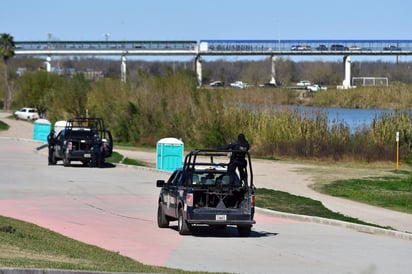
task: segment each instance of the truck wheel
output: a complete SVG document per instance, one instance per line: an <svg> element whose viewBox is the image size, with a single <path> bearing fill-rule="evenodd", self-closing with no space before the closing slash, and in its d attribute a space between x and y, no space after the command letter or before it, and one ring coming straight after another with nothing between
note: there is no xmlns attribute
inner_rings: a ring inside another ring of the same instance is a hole
<svg viewBox="0 0 412 274"><path fill-rule="evenodd" d="M181 208L179 209L178 218L178 226L179 234L182 235L186 235L190 234L191 230L191 228L190 224L188 224L184 218L183 211L183 209Z"/></svg>
<svg viewBox="0 0 412 274"><path fill-rule="evenodd" d="M169 227L169 221L165 215L162 207L161 202L159 202L158 207L157 215L157 219L158 227L161 228L165 228Z"/></svg>
<svg viewBox="0 0 412 274"><path fill-rule="evenodd" d="M242 237L248 237L250 235L251 229L251 228L253 226L249 225L244 226L246 225L241 226L243 225L238 225L237 227L239 236Z"/></svg>

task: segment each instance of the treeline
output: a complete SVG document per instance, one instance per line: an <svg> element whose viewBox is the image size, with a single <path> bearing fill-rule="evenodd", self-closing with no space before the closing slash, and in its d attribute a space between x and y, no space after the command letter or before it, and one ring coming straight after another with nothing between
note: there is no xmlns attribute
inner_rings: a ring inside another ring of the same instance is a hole
<svg viewBox="0 0 412 274"><path fill-rule="evenodd" d="M295 61L289 58L278 57L276 61L276 80L281 82L285 86L292 85L301 80L309 80L315 83L332 86L341 85L344 77L344 66L340 57L336 57L336 61L324 61L320 60L306 61ZM226 59L209 60L205 59L202 64L202 80L205 87L211 82L217 80L223 81L227 84L239 80L255 85L262 84L271 80L272 63L270 58L258 60L235 60L231 61ZM352 77L388 77L390 83L396 82L407 83L412 83L412 64L408 62L396 62L395 56L392 62L379 60L375 61L358 61L352 60L351 67ZM52 67L59 68L73 69L78 72L90 70L101 71L106 78L120 78L120 60L95 58L60 58L52 61ZM153 76L161 76L169 69L176 70L180 69L195 71L194 60L184 61L146 61L129 59L127 63L128 80L136 81L140 71L144 71ZM18 78L16 72L18 68L25 68L29 71L44 70L44 60L36 58L15 57L9 61L9 73L12 79Z"/></svg>
<svg viewBox="0 0 412 274"><path fill-rule="evenodd" d="M252 153L257 156L274 157L291 157L315 159L378 161L394 160L396 150L394 137L396 131L400 131L400 154L406 161L412 145L412 130L410 113L402 111L376 118L371 126L353 130L343 122L336 121L330 125L328 117L323 112L305 113L289 108L273 108L273 105L290 105L302 103L302 98L298 97L295 92L285 89L270 89L254 88L246 90L197 88L196 76L192 70L170 67L157 75L153 75L144 70L138 71L132 80L122 84L118 79L104 79L97 81L89 81L81 74L75 74L71 79L42 71L25 73L15 81L14 106L33 106L41 110L50 121L65 120L74 116L84 116L87 112L90 117L103 117L107 126L112 130L116 142L142 146L154 146L159 139L166 137L182 138L186 148L203 147L216 147L231 141L241 132L245 133L252 145ZM410 85L396 85L389 88L373 88L344 91L340 94L329 91L317 93L303 99L307 103L329 100L337 102L343 97L347 101L364 102L363 95L379 91L375 100L386 103L389 93L402 94L402 99L397 108L407 108L402 103L410 104L412 96Z"/></svg>

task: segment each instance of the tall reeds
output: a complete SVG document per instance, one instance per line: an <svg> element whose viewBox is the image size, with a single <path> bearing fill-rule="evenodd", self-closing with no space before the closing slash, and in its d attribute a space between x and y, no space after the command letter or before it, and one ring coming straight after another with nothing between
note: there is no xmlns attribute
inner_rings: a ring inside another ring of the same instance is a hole
<svg viewBox="0 0 412 274"><path fill-rule="evenodd" d="M104 107L102 91L113 94L113 88L94 87L89 97L97 99L97 104L89 100L89 108L99 116L108 117L108 123L113 131L117 141L143 145L155 145L160 138L169 137L182 138L186 147L216 147L231 141L242 131L250 141L252 153L257 156L342 160L351 159L365 161L381 161L394 160L395 150L395 132L400 131L400 154L406 159L412 145L412 130L410 113L400 111L375 118L370 126L355 129L351 128L343 121L330 121L325 111L303 111L295 107L272 107L284 104L291 105L296 102L295 94L285 90L270 91L263 89L241 90L219 89L197 89L193 75L182 71L167 74L161 77L141 77L137 86L126 85L114 91L118 94L109 96L111 107ZM339 91L342 98L351 108L350 101L355 102L360 106L378 94L385 97L388 90L371 90L364 90L366 98L362 97L362 93L350 94L351 91ZM403 87L396 90L402 95L405 91ZM330 98L337 96L331 91Z"/></svg>

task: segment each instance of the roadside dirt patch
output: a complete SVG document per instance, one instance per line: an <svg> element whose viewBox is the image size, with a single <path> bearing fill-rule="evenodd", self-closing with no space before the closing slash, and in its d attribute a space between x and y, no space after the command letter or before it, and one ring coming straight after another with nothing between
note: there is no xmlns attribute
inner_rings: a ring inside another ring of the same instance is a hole
<svg viewBox="0 0 412 274"><path fill-rule="evenodd" d="M4 131L0 131L0 136L5 137L13 137L18 138L31 139L33 136L33 130L34 126L32 121L26 121L16 120L11 113L4 112L0 112L0 119L5 123L9 125L10 127L8 130Z"/></svg>

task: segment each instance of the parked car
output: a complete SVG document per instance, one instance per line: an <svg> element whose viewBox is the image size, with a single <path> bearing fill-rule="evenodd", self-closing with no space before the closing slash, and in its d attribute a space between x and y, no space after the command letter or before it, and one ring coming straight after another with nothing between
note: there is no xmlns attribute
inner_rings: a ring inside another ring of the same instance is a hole
<svg viewBox="0 0 412 274"><path fill-rule="evenodd" d="M313 84L313 85L306 86L306 89L311 92L314 92L322 90L327 90L327 87L324 87L317 84Z"/></svg>
<svg viewBox="0 0 412 274"><path fill-rule="evenodd" d="M274 82L270 81L272 82L267 82L263 84L260 84L259 87L271 88L275 88L281 86L281 82L278 81Z"/></svg>
<svg viewBox="0 0 412 274"><path fill-rule="evenodd" d="M292 51L309 51L311 50L311 46L307 45L292 45L291 48Z"/></svg>
<svg viewBox="0 0 412 274"><path fill-rule="evenodd" d="M360 51L363 49L358 46L354 45L350 47L349 50L354 51Z"/></svg>
<svg viewBox="0 0 412 274"><path fill-rule="evenodd" d="M300 87L305 87L311 85L311 82L307 80L303 80L299 82L296 84L296 85Z"/></svg>
<svg viewBox="0 0 412 274"><path fill-rule="evenodd" d="M214 81L209 84L209 85L213 87L219 87L224 86L224 82L220 81Z"/></svg>
<svg viewBox="0 0 412 274"><path fill-rule="evenodd" d="M328 47L326 45L323 44L319 45L316 49L316 50L321 51L327 51L328 49Z"/></svg>
<svg viewBox="0 0 412 274"><path fill-rule="evenodd" d="M247 88L248 86L248 84L241 81L234 81L236 82L230 83L230 85L231 87L243 89L243 88Z"/></svg>
<svg viewBox="0 0 412 274"><path fill-rule="evenodd" d="M382 50L389 51L400 51L401 49L400 47L393 45L391 45L387 47L382 48L384 49Z"/></svg>
<svg viewBox="0 0 412 274"><path fill-rule="evenodd" d="M31 120L35 120L39 118L39 115L37 109L33 108L24 107L14 113L15 118L18 119Z"/></svg>
<svg viewBox="0 0 412 274"><path fill-rule="evenodd" d="M333 44L332 46L331 44L330 50L333 51L345 51L349 50L349 48L345 46L338 44Z"/></svg>

